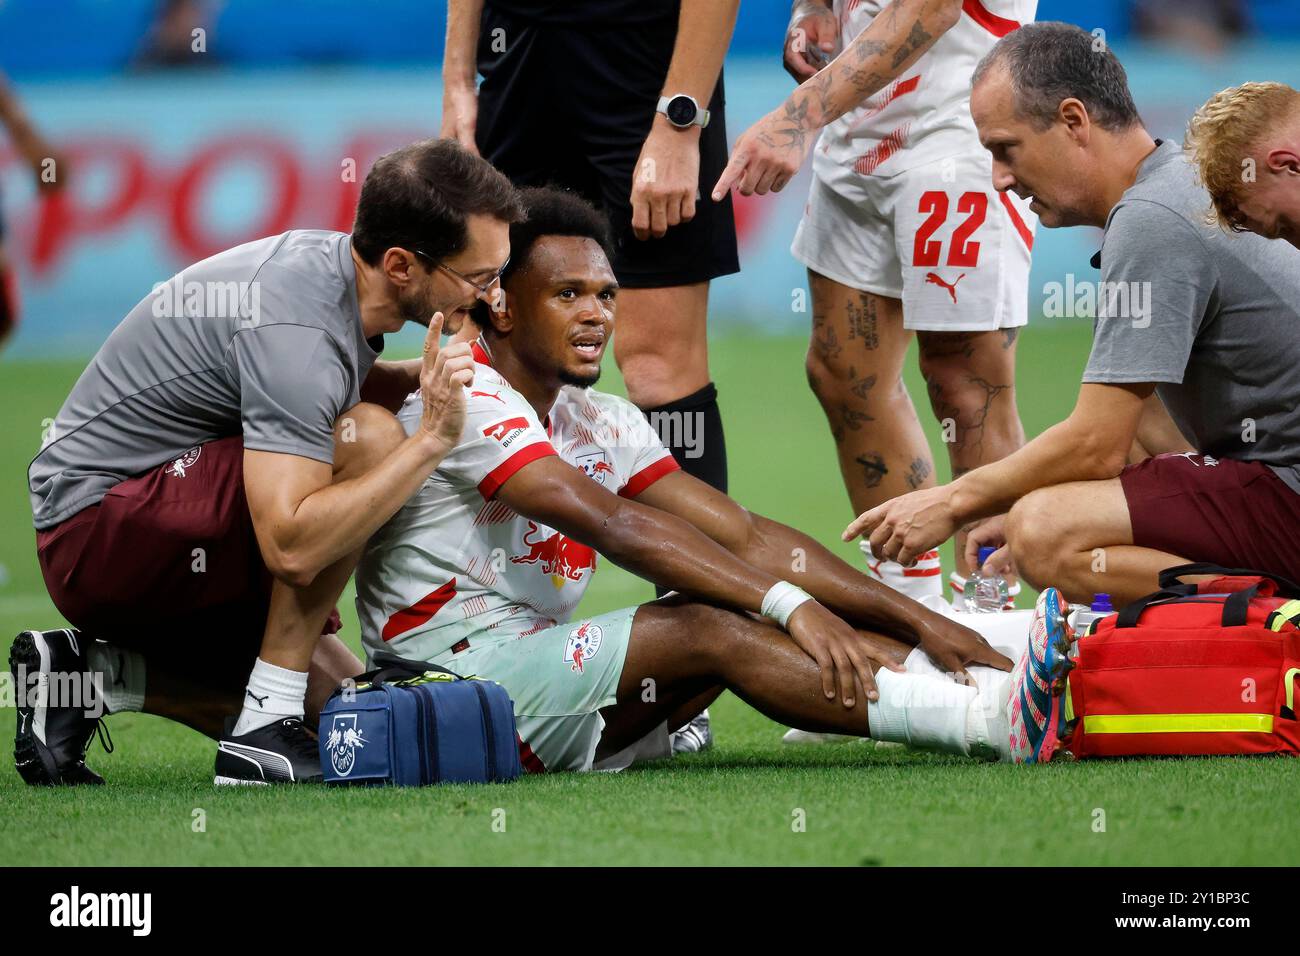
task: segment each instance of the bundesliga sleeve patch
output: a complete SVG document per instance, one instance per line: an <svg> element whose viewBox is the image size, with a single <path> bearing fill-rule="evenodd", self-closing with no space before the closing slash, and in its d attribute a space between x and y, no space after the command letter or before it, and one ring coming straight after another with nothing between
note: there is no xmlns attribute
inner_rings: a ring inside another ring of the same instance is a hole
<svg viewBox="0 0 1300 956"><path fill-rule="evenodd" d="M527 418L521 416L503 420L483 428L483 433L486 437L496 440L505 450L510 448L529 430L529 423Z"/></svg>

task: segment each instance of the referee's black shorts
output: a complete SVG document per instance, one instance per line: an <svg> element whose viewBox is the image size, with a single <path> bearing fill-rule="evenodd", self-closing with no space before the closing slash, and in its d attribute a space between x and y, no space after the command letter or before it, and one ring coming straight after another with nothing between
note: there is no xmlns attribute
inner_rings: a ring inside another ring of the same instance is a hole
<svg viewBox="0 0 1300 956"><path fill-rule="evenodd" d="M579 192L605 211L611 222L616 251L613 266L620 285L631 288L660 288L697 283L740 271L731 196L715 204L709 194L728 161L722 77L709 104L712 119L700 136L700 183L694 219L669 229L662 239L637 240L631 231L631 197L633 170L652 123L670 61L676 33L676 22L619 27L602 25L574 26L529 22L492 8L490 0L485 6L477 56L483 81L480 87L477 144L482 155L520 186L558 185Z"/></svg>

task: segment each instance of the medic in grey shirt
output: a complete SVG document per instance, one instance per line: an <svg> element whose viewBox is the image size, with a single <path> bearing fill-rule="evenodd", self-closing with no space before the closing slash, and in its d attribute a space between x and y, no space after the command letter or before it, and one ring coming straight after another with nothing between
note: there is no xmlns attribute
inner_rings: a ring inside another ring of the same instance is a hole
<svg viewBox="0 0 1300 956"><path fill-rule="evenodd" d="M33 784L103 783L83 762L99 713L135 709L170 717L219 739L216 767L218 784L320 780L316 741L306 728L339 678L361 672L361 665L338 639L335 605L368 538L411 497L459 440L474 363L467 344L439 348L440 332L456 332L477 300L492 300L509 254L509 225L522 216L515 189L486 162L451 142L424 141L378 159L363 184L353 234L297 230L233 248L189 267L151 292L120 323L77 381L28 471L40 566L53 602L76 630L23 632L14 642L10 667L27 682L71 672L96 674L97 690L85 700L29 699L19 708L15 754L22 778ZM384 336L409 321L428 326L423 358L399 363L377 362ZM422 424L409 438L391 413L417 388L425 402Z"/></svg>
<svg viewBox="0 0 1300 956"><path fill-rule="evenodd" d="M1104 591L1126 602L1156 590L1160 570L1193 561L1300 577L1300 253L1284 241L1226 231L1206 221L1211 202L1177 145L1153 140L1140 122L1120 62L1078 27L1046 22L1023 27L999 41L974 74L971 108L983 145L992 152L995 188L1034 198L1031 207L1046 228L1086 224L1105 228L1094 343L1074 412L1011 456L968 473L952 484L907 495L859 516L845 535L868 534L875 552L907 563L970 521L997 515L971 533L968 546L1009 544L989 562L1005 569L1010 559L1031 584L1055 583L1074 602ZM1151 455L1130 464L1135 449Z"/></svg>

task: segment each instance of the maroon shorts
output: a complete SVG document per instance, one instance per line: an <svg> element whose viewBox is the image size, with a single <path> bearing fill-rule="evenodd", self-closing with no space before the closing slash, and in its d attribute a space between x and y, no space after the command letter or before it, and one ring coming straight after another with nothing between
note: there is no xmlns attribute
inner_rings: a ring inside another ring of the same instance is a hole
<svg viewBox="0 0 1300 956"><path fill-rule="evenodd" d="M1131 518L1134 545L1168 552L1195 561L1277 573L1294 581L1300 579L1300 497L1265 464L1190 454L1164 454L1127 467L1119 476Z"/></svg>
<svg viewBox="0 0 1300 956"><path fill-rule="evenodd" d="M220 650L238 668L255 659L266 623L272 580L259 549L244 492L242 437L236 435L199 446L180 458L115 485L98 504L82 510L51 529L37 532L38 560L54 606L76 627L124 646L155 652L169 651L193 658L196 645ZM338 631L336 615L332 615L325 632Z"/></svg>

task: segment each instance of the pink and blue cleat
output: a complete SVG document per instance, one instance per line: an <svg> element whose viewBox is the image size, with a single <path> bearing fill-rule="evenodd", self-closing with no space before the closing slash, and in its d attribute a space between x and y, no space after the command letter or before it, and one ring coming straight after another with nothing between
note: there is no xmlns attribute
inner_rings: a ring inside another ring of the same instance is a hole
<svg viewBox="0 0 1300 956"><path fill-rule="evenodd" d="M1012 677L1012 690L1008 705L1010 732L1010 758L1014 763L1037 763L1050 761L1059 746L1065 723L1065 678L1074 666L1068 655L1073 636L1065 617L1068 605L1056 588L1048 588L1039 595L1031 624L1027 650L1018 663Z"/></svg>

